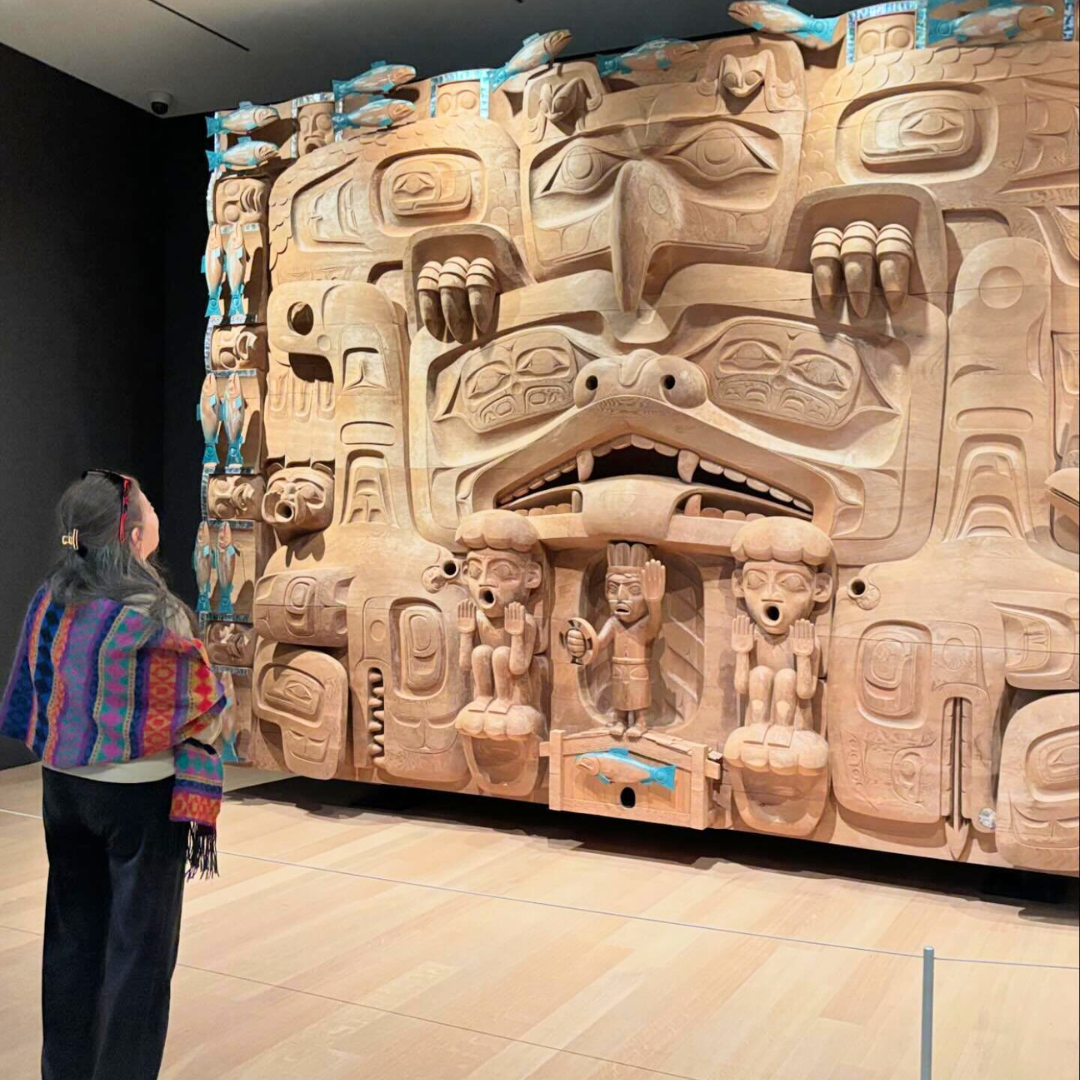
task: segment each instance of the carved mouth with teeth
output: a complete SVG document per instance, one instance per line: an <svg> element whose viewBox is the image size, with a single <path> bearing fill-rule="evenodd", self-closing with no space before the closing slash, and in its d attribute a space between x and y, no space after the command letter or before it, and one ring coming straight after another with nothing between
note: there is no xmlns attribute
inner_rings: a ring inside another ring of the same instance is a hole
<svg viewBox="0 0 1080 1080"><path fill-rule="evenodd" d="M794 516L809 519L814 511L810 503L732 465L706 458L692 450L676 447L639 434L626 434L579 451L575 458L551 467L496 498L498 506L533 516L580 512L582 508L581 484L618 478L645 477L676 481L691 488L679 508L685 515L740 520L768 515Z"/></svg>

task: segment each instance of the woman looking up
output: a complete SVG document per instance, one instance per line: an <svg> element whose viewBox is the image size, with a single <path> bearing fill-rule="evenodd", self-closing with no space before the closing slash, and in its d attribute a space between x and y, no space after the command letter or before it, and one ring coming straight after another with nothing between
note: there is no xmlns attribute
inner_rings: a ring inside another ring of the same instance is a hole
<svg viewBox="0 0 1080 1080"><path fill-rule="evenodd" d="M222 769L213 746L225 700L185 606L171 594L152 560L160 539L156 510L133 478L105 470L91 470L66 490L59 503L61 556L30 604L10 678L0 706L0 733L23 740L43 761L43 817L49 864L43 963L43 1080L153 1080L158 1076L167 1032L171 979L176 961L185 873L216 873L216 820L221 798Z"/></svg>

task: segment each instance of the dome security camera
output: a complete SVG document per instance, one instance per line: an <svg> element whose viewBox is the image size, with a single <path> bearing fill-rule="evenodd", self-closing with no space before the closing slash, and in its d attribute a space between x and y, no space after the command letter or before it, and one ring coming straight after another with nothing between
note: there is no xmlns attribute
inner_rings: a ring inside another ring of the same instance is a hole
<svg viewBox="0 0 1080 1080"><path fill-rule="evenodd" d="M151 110L156 116L162 117L167 115L170 111L174 103L174 99L172 95L165 91L152 91L148 94L148 98Z"/></svg>

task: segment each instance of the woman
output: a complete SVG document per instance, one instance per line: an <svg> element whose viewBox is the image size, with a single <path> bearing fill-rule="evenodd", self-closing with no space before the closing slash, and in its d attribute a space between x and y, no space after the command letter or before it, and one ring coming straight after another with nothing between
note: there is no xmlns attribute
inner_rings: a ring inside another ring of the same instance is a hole
<svg viewBox="0 0 1080 1080"><path fill-rule="evenodd" d="M157 514L134 478L94 469L66 490L58 507L63 555L31 604L9 682L0 706L0 733L22 739L43 761L43 816L49 863L43 970L43 1080L154 1080L159 1071L167 1029L171 978L176 960L185 872L216 873L215 824L221 796L221 764L212 747L225 701L183 604L171 595L151 560L160 540Z"/></svg>

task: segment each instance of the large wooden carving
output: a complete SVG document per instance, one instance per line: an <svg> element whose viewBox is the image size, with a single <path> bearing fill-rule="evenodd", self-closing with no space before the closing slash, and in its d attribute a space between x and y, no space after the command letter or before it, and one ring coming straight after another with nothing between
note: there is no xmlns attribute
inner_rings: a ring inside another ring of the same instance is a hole
<svg viewBox="0 0 1080 1080"><path fill-rule="evenodd" d="M732 828L1065 873L1077 872L1078 547L1078 57L1070 5L1033 3L940 9L919 0L818 20L782 3L741 0L730 8L748 33L693 43L659 39L615 55L561 62L568 32L538 34L502 65L418 79L410 66L380 62L324 92L267 107L246 104L211 118L204 271L209 319L197 416L203 436L203 518L193 559L210 656L232 683L228 753L256 764L317 777L433 787L544 802L553 808L703 828Z"/></svg>

